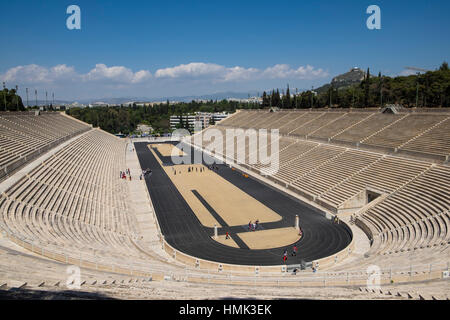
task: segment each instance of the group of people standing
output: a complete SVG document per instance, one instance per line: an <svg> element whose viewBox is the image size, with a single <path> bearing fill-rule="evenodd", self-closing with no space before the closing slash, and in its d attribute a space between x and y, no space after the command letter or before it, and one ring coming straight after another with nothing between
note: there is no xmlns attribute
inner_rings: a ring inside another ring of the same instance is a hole
<svg viewBox="0 0 450 320"><path fill-rule="evenodd" d="M187 173L200 172L200 173L204 172L205 168L201 167L200 168L198 167L188 167ZM172 166L172 171L174 174L175 176L177 173L177 169L173 167ZM181 174L181 171L178 171L178 174Z"/></svg>
<svg viewBox="0 0 450 320"><path fill-rule="evenodd" d="M195 172L203 172L204 170L204 168L203 167L197 168L199 167L188 167L188 172L191 173L189 172L194 172L194 168L195 170Z"/></svg>
<svg viewBox="0 0 450 320"><path fill-rule="evenodd" d="M297 256L298 250L297 246L295 245L297 244L294 244L291 255L293 257ZM286 265L288 258L288 250L284 250L283 257L283 261Z"/></svg>
<svg viewBox="0 0 450 320"><path fill-rule="evenodd" d="M254 231L258 229L259 225L259 220L256 220L253 224L252 221L249 222L248 227L248 231Z"/></svg>
<svg viewBox="0 0 450 320"><path fill-rule="evenodd" d="M212 171L217 171L218 172L219 171L219 167L216 165L212 165L208 168Z"/></svg>
<svg viewBox="0 0 450 320"><path fill-rule="evenodd" d="M132 180L131 175L130 169L129 168L124 171L120 171L120 177L121 179L125 179L126 181L127 177L130 181Z"/></svg>
<svg viewBox="0 0 450 320"><path fill-rule="evenodd" d="M147 169L142 170L142 172L140 176L140 180L142 180L145 176L153 174L152 173L152 169L151 171L148 167Z"/></svg>

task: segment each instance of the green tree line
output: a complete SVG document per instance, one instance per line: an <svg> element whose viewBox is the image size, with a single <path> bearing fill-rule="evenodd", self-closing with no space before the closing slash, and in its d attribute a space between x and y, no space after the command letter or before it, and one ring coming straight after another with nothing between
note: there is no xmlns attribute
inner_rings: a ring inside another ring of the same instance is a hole
<svg viewBox="0 0 450 320"><path fill-rule="evenodd" d="M22 100L20 96L16 94L16 90L14 89L8 89L6 88L1 91L0 92L0 111L24 111L25 109Z"/></svg>
<svg viewBox="0 0 450 320"><path fill-rule="evenodd" d="M447 63L445 61L437 71L430 71L423 74L406 76L392 77L384 76L379 73L378 76L371 76L368 68L365 79L359 84L343 88L334 88L330 84L325 92L314 92L313 90L305 91L291 97L288 86L285 94L280 94L279 88L269 93L263 92L263 98L262 107L267 108L271 106L287 109L302 108L314 108L337 107L345 108L352 107L356 108L375 107L379 107L388 104L397 104L407 107L450 107L450 71Z"/></svg>
<svg viewBox="0 0 450 320"><path fill-rule="evenodd" d="M170 132L170 123L169 125L170 116L181 116L196 112L221 112L225 111L231 113L235 112L236 109L251 108L255 109L260 108L260 104L255 103L250 104L224 100L220 101L212 101L205 102L200 102L194 101L187 103L172 103L168 102L151 106L139 106L135 104L131 106L118 106L85 108L72 108L66 111L66 113L80 120L88 123L114 134L121 133L126 134L130 134L134 132L138 124L146 124L152 126L155 132L160 134ZM181 123L179 127L187 127L187 124Z"/></svg>

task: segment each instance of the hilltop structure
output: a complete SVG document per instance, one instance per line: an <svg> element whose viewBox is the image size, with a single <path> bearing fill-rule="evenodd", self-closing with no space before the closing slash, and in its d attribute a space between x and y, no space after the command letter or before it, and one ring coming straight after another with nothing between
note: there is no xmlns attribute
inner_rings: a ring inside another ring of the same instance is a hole
<svg viewBox="0 0 450 320"><path fill-rule="evenodd" d="M335 89L339 89L348 87L357 84L361 83L364 79L367 73L358 67L354 67L346 73L337 76L333 78L330 84L327 84L317 89L316 92L320 94L320 93L327 92L331 85Z"/></svg>

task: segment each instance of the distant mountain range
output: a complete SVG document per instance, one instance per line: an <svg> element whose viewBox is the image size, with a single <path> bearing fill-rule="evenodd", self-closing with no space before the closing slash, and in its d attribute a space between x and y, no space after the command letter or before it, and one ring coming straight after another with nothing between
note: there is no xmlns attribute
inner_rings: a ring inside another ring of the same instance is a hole
<svg viewBox="0 0 450 320"><path fill-rule="evenodd" d="M102 103L110 104L114 105L118 105L130 102L153 102L166 101L189 102L193 100L212 100L235 99L246 99L250 96L250 97L261 96L263 91L259 92L255 91L245 92L233 92L222 92L211 94L204 95L180 96L171 96L151 98L147 97L134 97L130 96L126 97L110 98L79 99L75 101L63 100L55 100L55 105L67 105L75 103L87 105L89 104ZM45 105L47 101L43 100L38 100L38 105ZM30 105L35 105L35 100L29 100ZM49 100L48 103L52 103Z"/></svg>
<svg viewBox="0 0 450 320"><path fill-rule="evenodd" d="M212 100L235 99L246 99L250 96L251 97L262 96L263 90L260 91L238 92L227 91L229 92L220 92L212 94L201 95L181 96L147 97L136 97L130 96L126 97L110 98L81 99L76 101L60 100L55 101L55 105L68 105L76 103L85 105L103 103L111 105L118 105L133 102L159 102L168 100L172 102L190 102L193 100ZM331 85L338 89L361 83L365 76L365 72L358 68L352 68L349 72L339 75L332 79L331 84L326 84L314 90L319 93L328 91ZM38 100L38 105L45 105L45 101L42 100ZM35 101L33 100L29 100L30 105L34 105ZM308 89L299 89L298 92L306 91ZM270 89L265 91L269 94L272 89Z"/></svg>
<svg viewBox="0 0 450 320"><path fill-rule="evenodd" d="M222 92L211 94L196 96L177 96L167 97L159 99L161 101L167 100L172 101L189 102L193 100L212 100L235 99L247 99L250 95L250 97L254 97L259 95L262 96L262 92L253 91L247 92L233 92Z"/></svg>
<svg viewBox="0 0 450 320"><path fill-rule="evenodd" d="M73 103L72 101L62 100L55 100L55 105L67 105ZM40 106L44 106L47 104L52 104L52 101L38 100L37 101L37 105ZM36 100L32 99L30 99L28 103L29 103L30 106L35 106L36 104ZM22 95L22 101L25 106L27 105L26 97L25 99Z"/></svg>

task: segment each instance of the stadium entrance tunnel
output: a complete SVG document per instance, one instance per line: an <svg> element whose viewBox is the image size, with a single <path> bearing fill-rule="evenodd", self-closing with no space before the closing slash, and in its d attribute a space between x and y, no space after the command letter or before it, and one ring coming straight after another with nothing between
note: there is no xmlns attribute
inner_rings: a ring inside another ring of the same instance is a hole
<svg viewBox="0 0 450 320"><path fill-rule="evenodd" d="M207 163L199 164L206 167L208 171L202 173L210 177L216 176L215 181L221 179L248 198L252 198L262 206L268 208L267 217L272 217L265 222L263 217L253 217L251 221L260 220L261 231L248 231L248 220L242 223L238 215L232 216L233 212L228 211L223 202L239 201L225 193L219 193L221 200L205 192L192 192L195 188L183 190L178 182L175 184L169 175L175 175L171 157L162 155L159 151L165 148L148 148L148 142L137 143L135 147L142 168L151 168L152 176L146 176L145 180L160 228L162 234L167 244L180 253L177 257L183 254L199 261L208 261L221 264L248 266L275 266L299 264L303 261L309 262L332 256L343 251L352 243L352 231L345 223L336 224L327 218L325 213L271 186L267 185L252 177L246 178L240 173L223 164L217 164L213 170ZM301 239L295 237L285 243L277 244L276 237L264 245L258 246L253 238L265 231L294 227L296 216L298 214L302 233ZM200 210L210 215L218 226L218 236L222 239L228 233L235 245L225 245L213 239L214 233L214 225L203 224L194 210ZM186 183L192 183L191 179L200 174L196 172L184 170L181 174ZM243 203L240 213L245 215L247 206ZM200 151L192 148L190 154L194 160L195 153ZM285 251L288 256L287 261L283 262ZM280 219L274 219L271 212L275 213ZM298 252L293 254L295 244ZM177 180L181 171L177 171ZM193 198L187 200L186 195ZM238 202L232 206L239 206Z"/></svg>
<svg viewBox="0 0 450 320"><path fill-rule="evenodd" d="M386 197L387 193L381 191L370 187L366 187L366 188L352 198L346 201L338 208L337 213L340 215L351 214L364 209L371 207Z"/></svg>
<svg viewBox="0 0 450 320"><path fill-rule="evenodd" d="M375 200L382 195L382 193L367 189L366 192L367 200L367 204L368 204Z"/></svg>

